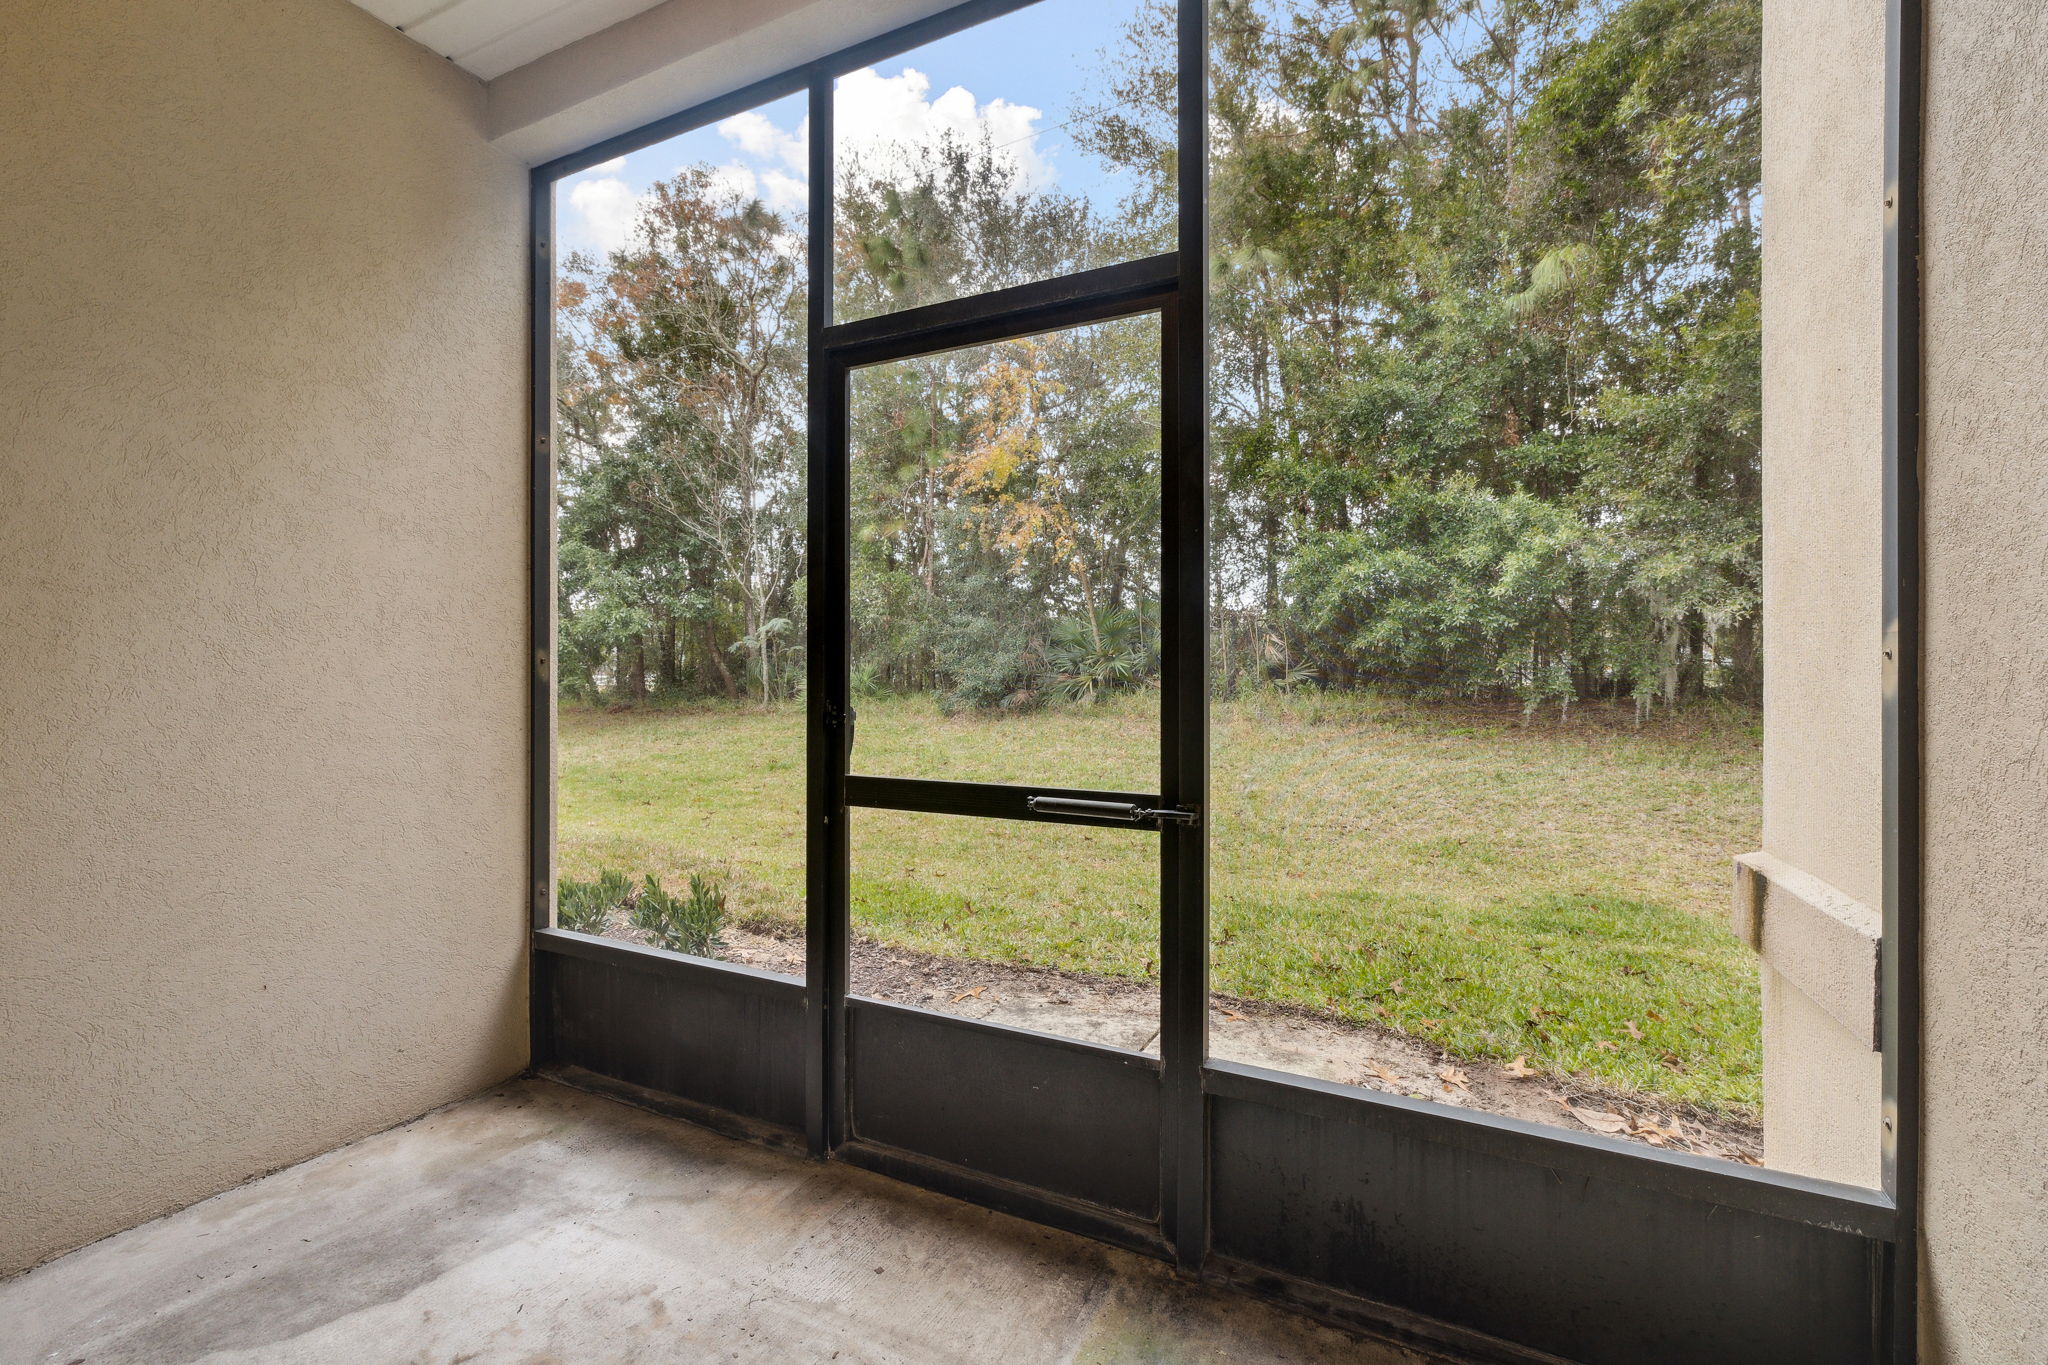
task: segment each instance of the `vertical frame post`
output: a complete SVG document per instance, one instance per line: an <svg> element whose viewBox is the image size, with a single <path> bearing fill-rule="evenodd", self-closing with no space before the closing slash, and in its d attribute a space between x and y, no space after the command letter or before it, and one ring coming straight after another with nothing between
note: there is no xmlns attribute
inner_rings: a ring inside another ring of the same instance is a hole
<svg viewBox="0 0 2048 1365"><path fill-rule="evenodd" d="M1208 1249L1208 1142L1201 1070L1207 1054L1208 982L1208 525L1206 273L1207 251L1207 0L1179 0L1177 19L1177 146L1178 286L1163 310L1162 461L1165 473L1163 512L1162 796L1166 804L1204 811L1202 823L1167 827L1161 833L1162 1109L1162 1223L1181 1271L1199 1272Z"/></svg>
<svg viewBox="0 0 2048 1365"><path fill-rule="evenodd" d="M1882 939L1881 954L1883 1105L1882 1166L1884 1188L1898 1210L1897 1237L1891 1251L1884 1357L1900 1365L1917 1359L1919 1156L1921 1108L1921 911L1923 854L1920 678L1922 342L1921 281L1921 212L1925 17L1921 0L1887 0L1882 369L1883 630L1882 691Z"/></svg>
<svg viewBox="0 0 2048 1365"><path fill-rule="evenodd" d="M555 456L552 448L553 376L554 181L537 169L530 177L530 446L529 855L529 909L532 929L551 927L554 846L555 634Z"/></svg>
<svg viewBox="0 0 2048 1365"><path fill-rule="evenodd" d="M526 425L528 521L526 525L526 893L526 919L533 930L555 926L555 179L536 167L526 181L526 239L529 251L526 299ZM526 970L526 1065L544 1066L553 1060L553 1035L543 995L545 970L529 943Z"/></svg>
<svg viewBox="0 0 2048 1365"><path fill-rule="evenodd" d="M846 425L847 373L825 351L822 338L833 317L833 77L821 70L809 82L807 370L807 575L809 583L807 628L806 1053L806 1139L813 1156L827 1156L844 1136L844 1004L848 981L848 837L844 797L847 703Z"/></svg>
<svg viewBox="0 0 2048 1365"><path fill-rule="evenodd" d="M553 448L554 308L554 179L537 167L529 179L529 650L528 797L529 809L527 907L531 930L551 929L554 913L556 674L555 452ZM529 941L529 1067L551 1062L552 1032L546 1019L545 970Z"/></svg>

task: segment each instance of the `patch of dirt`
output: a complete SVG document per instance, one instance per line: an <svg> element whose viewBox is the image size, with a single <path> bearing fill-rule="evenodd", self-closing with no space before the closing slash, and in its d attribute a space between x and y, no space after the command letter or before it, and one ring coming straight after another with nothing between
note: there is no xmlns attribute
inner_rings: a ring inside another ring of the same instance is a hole
<svg viewBox="0 0 2048 1365"><path fill-rule="evenodd" d="M1210 1010L1211 1051L1220 1058L1378 1091L1753 1165L1761 1164L1761 1128L1685 1106L1659 1105L1575 1078L1553 1076L1485 1060L1459 1058L1396 1030L1339 1020L1304 1008L1215 996ZM1157 984L1038 968L950 959L859 941L852 948L851 983L855 995L1144 1052L1158 1053ZM799 976L805 968L802 943L740 931L728 934L726 960Z"/></svg>

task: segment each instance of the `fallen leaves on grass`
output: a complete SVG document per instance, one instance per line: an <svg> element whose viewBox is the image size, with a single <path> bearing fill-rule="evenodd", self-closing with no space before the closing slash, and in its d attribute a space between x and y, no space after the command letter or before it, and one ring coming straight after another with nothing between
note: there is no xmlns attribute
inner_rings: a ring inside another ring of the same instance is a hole
<svg viewBox="0 0 2048 1365"><path fill-rule="evenodd" d="M1633 1020L1625 1020L1623 1026L1625 1030L1633 1040L1640 1041L1646 1036Z"/></svg>

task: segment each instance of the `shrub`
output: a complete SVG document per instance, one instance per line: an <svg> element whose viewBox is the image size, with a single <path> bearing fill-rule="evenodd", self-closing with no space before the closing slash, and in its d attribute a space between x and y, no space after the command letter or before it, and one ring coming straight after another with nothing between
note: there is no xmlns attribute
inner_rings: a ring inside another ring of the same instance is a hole
<svg viewBox="0 0 2048 1365"><path fill-rule="evenodd" d="M607 928L613 911L627 909L634 896L634 888L627 874L610 869L601 869L597 881L580 882L565 877L558 881L557 914L560 927L583 933L600 934Z"/></svg>
<svg viewBox="0 0 2048 1365"><path fill-rule="evenodd" d="M1087 703L1099 702L1114 693L1135 690L1150 684L1157 676L1159 661L1156 610L1136 611L1126 608L1107 608L1093 617L1069 617L1053 622L1043 656L1047 672L1044 687L1047 692L1064 700Z"/></svg>
<svg viewBox="0 0 2048 1365"><path fill-rule="evenodd" d="M665 891L651 874L631 896L631 922L662 948L684 954L705 956L720 948L727 917L725 893L719 883L692 873L687 898L678 898Z"/></svg>

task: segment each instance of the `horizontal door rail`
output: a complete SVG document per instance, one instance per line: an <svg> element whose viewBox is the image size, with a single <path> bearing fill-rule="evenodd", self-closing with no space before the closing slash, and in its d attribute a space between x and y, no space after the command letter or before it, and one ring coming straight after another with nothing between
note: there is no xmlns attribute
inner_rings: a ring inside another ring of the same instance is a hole
<svg viewBox="0 0 2048 1365"><path fill-rule="evenodd" d="M835 361L850 368L1051 331L1153 311L1178 288L1178 253L1166 253L1051 279L826 327L817 338L819 348Z"/></svg>
<svg viewBox="0 0 2048 1365"><path fill-rule="evenodd" d="M1162 804L1158 795L1135 793L855 775L848 775L843 782L847 806L941 814L1151 830L1157 825L1136 822L1113 811L1157 808Z"/></svg>
<svg viewBox="0 0 2048 1365"><path fill-rule="evenodd" d="M1885 1193L1802 1176L1744 1167L1706 1157L1639 1146L1591 1134L1581 1134L1516 1119L1365 1090L1213 1058L1203 1066L1204 1093L1398 1131L1407 1136L1551 1169L1563 1174L1615 1182L1701 1202L1884 1241L1895 1239L1897 1211Z"/></svg>

